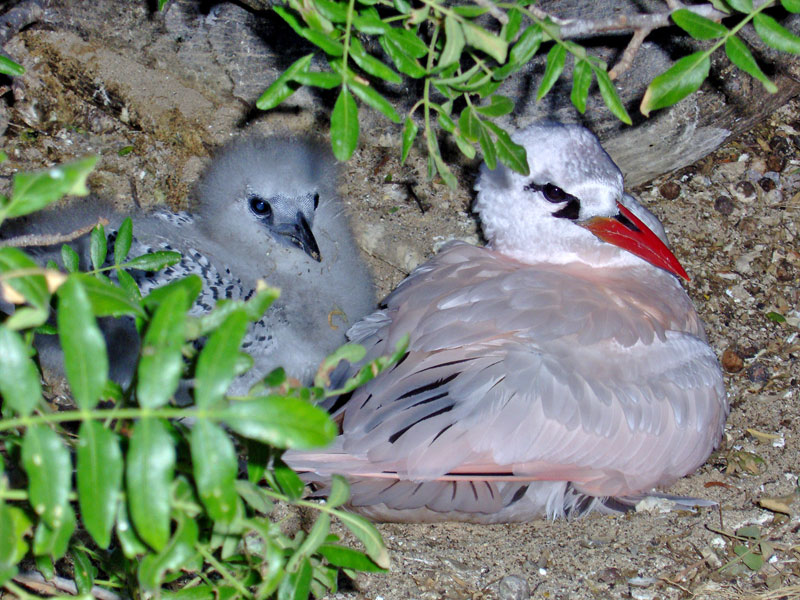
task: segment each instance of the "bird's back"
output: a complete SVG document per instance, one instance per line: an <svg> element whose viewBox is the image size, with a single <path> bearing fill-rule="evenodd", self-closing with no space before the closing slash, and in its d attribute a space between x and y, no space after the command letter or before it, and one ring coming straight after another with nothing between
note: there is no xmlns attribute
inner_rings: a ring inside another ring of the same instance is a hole
<svg viewBox="0 0 800 600"><path fill-rule="evenodd" d="M343 430L336 448L325 457L308 455L290 464L322 473L343 472L353 476L353 505L371 516L392 520L457 518L478 521L516 520L539 514L556 515L596 503L593 496L622 496L670 483L699 466L718 441L727 410L719 368L691 302L673 276L656 269L595 269L576 263L557 265L519 263L488 249L455 242L414 273L386 299L384 310L359 324L350 334L369 348L369 357L387 353L405 333L412 333L408 353L394 368L358 391L336 412Z"/></svg>

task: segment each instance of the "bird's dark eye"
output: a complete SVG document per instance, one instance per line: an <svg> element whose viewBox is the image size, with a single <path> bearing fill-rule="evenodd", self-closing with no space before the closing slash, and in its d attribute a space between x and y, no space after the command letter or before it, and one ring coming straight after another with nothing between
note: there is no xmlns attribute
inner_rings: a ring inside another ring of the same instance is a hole
<svg viewBox="0 0 800 600"><path fill-rule="evenodd" d="M319 202L319 194L317 193L315 193L314 198L314 208L315 210L318 208Z"/></svg>
<svg viewBox="0 0 800 600"><path fill-rule="evenodd" d="M562 202L566 200L568 195L564 190L557 186L548 183L543 186L542 191L544 196L546 200L553 203L557 203Z"/></svg>
<svg viewBox="0 0 800 600"><path fill-rule="evenodd" d="M251 207L252 212L259 216L266 217L270 217L272 214L272 208L270 204L262 198L258 196L251 196L249 199L250 209Z"/></svg>

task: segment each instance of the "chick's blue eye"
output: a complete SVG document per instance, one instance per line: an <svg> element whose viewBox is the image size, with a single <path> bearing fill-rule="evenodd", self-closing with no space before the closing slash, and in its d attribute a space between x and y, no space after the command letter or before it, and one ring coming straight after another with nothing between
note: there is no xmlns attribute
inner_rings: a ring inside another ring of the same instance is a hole
<svg viewBox="0 0 800 600"><path fill-rule="evenodd" d="M252 196L249 200L250 207L253 212L254 213L259 216L270 216L272 212L272 209L269 203L263 199L257 196Z"/></svg>

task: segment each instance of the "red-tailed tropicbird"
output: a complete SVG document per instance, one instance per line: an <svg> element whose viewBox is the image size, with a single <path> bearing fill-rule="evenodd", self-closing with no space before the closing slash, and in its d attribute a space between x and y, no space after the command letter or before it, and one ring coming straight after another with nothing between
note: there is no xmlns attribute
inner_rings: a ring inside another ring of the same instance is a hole
<svg viewBox="0 0 800 600"><path fill-rule="evenodd" d="M351 481L351 508L377 520L503 522L618 508L654 488L665 486L700 467L720 440L728 410L720 369L700 320L677 277L689 278L666 244L665 232L656 217L623 191L623 176L592 133L577 125L539 123L515 133L514 140L526 148L531 175L523 176L501 166L493 171L482 167L475 206L488 244L485 248L454 241L413 272L382 304L381 309L355 325L348 336L368 349L368 359L389 353L406 333L411 334L407 353L398 364L332 407L342 431L332 447L321 451L286 453L287 463L321 481L338 472Z"/></svg>

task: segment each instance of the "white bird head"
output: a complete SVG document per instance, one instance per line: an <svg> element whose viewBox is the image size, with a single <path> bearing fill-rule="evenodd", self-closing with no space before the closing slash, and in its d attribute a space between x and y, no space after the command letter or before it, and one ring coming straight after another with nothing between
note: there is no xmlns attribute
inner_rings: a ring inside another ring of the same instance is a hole
<svg viewBox="0 0 800 600"><path fill-rule="evenodd" d="M258 240L264 241L264 250L269 251L271 245L264 240L263 232L280 245L298 247L317 262L323 258L312 229L316 212L322 203L335 195L335 162L318 146L301 140L273 138L255 138L239 140L221 152L207 171L199 187L198 214L213 216L204 220L209 234L223 240L247 240L258 246ZM262 249L253 247L256 252Z"/></svg>
<svg viewBox="0 0 800 600"><path fill-rule="evenodd" d="M579 125L544 122L534 124L516 133L512 139L526 148L530 174L525 177L501 165L492 172L484 164L475 187L478 192L475 209L480 215L484 233L490 245L502 253L524 262L564 263L578 261L595 266L640 266L644 260L675 275L689 278L662 238L663 232L655 217L624 192L622 173L591 132Z"/></svg>

